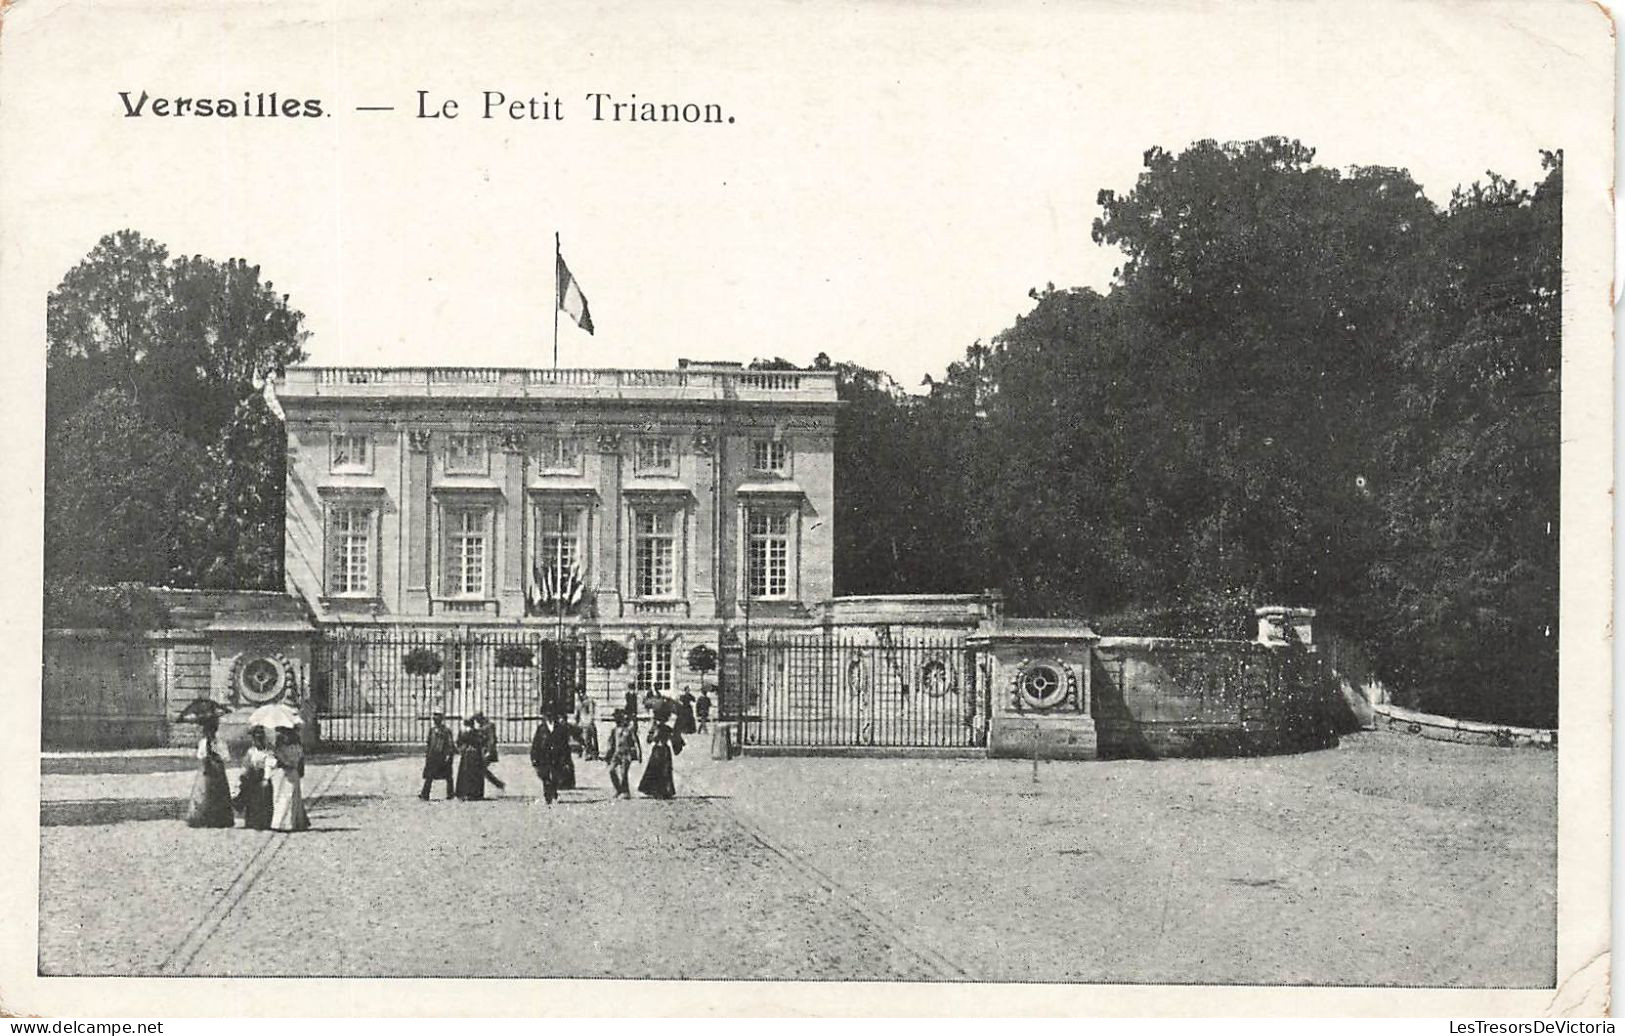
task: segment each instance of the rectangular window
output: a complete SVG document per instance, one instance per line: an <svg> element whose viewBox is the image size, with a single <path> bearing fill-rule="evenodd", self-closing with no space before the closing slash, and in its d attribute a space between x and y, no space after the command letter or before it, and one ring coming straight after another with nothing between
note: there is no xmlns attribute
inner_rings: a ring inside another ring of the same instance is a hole
<svg viewBox="0 0 1625 1036"><path fill-rule="evenodd" d="M483 598L487 596L487 571L490 511L483 508L454 508L444 512L444 594L449 597Z"/></svg>
<svg viewBox="0 0 1625 1036"><path fill-rule="evenodd" d="M748 517L748 593L753 598L780 599L789 597L790 515L785 512L751 510Z"/></svg>
<svg viewBox="0 0 1625 1036"><path fill-rule="evenodd" d="M550 589L567 594L573 589L572 584L585 580L583 531L585 510L579 507L561 507L538 504L535 510L535 553L532 576L539 592Z"/></svg>
<svg viewBox="0 0 1625 1036"><path fill-rule="evenodd" d="M451 679L451 688L454 694L459 695L478 689L478 650L472 645L453 643L447 646L447 666ZM455 703L456 711L471 712L470 702L460 700Z"/></svg>
<svg viewBox="0 0 1625 1036"><path fill-rule="evenodd" d="M328 594L335 597L364 597L372 595L373 512L370 508L354 507L338 507L329 512L328 545L329 549Z"/></svg>
<svg viewBox="0 0 1625 1036"><path fill-rule="evenodd" d="M579 474L581 470L581 460L582 454L580 440L568 437L546 437L541 442L541 447L537 457L537 470L543 474Z"/></svg>
<svg viewBox="0 0 1625 1036"><path fill-rule="evenodd" d="M672 644L668 642L645 641L638 645L637 660L637 689L669 692L672 688Z"/></svg>
<svg viewBox="0 0 1625 1036"><path fill-rule="evenodd" d="M789 462L788 445L781 441L771 440L754 440L752 446L753 467L755 471L782 474L788 472Z"/></svg>
<svg viewBox="0 0 1625 1036"><path fill-rule="evenodd" d="M634 474L676 473L676 458L673 439L669 437L642 437L637 440L634 458Z"/></svg>
<svg viewBox="0 0 1625 1036"><path fill-rule="evenodd" d="M325 680L313 679L312 690L319 707L343 712L361 708L365 693L369 646L366 642L337 640L329 642L329 663L325 668Z"/></svg>
<svg viewBox="0 0 1625 1036"><path fill-rule="evenodd" d="M679 524L677 512L669 510L636 511L634 529L634 596L642 598L671 598L677 595L677 569Z"/></svg>
<svg viewBox="0 0 1625 1036"><path fill-rule="evenodd" d="M371 469L370 439L366 434L348 433L332 433L331 440L330 470L335 473L368 473Z"/></svg>
<svg viewBox="0 0 1625 1036"><path fill-rule="evenodd" d="M487 470L487 452L485 435L454 433L447 436L445 467L448 474L485 474Z"/></svg>

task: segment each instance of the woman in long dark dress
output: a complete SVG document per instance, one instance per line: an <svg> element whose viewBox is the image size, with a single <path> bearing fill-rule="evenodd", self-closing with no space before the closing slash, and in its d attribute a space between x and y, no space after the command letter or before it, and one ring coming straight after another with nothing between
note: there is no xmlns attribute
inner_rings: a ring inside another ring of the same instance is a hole
<svg viewBox="0 0 1625 1036"><path fill-rule="evenodd" d="M691 692L685 689L684 693L678 698L676 708L675 730L681 734L691 735L696 733L696 723L694 707L695 697Z"/></svg>
<svg viewBox="0 0 1625 1036"><path fill-rule="evenodd" d="M202 733L197 749L200 767L192 788L186 822L189 826L197 828L229 828L235 825L230 786L226 773L224 751L218 739L218 717L210 715L201 719Z"/></svg>
<svg viewBox="0 0 1625 1036"><path fill-rule="evenodd" d="M485 793L486 745L482 731L471 717L464 720L464 727L457 739L459 762L455 788L457 799L466 801L483 800Z"/></svg>
<svg viewBox="0 0 1625 1036"><path fill-rule="evenodd" d="M576 776L573 752L566 751L560 756L558 772L558 789L563 790L576 790ZM579 731L571 725L569 718L561 713L557 718L557 722L565 727L571 739L579 737Z"/></svg>
<svg viewBox="0 0 1625 1036"><path fill-rule="evenodd" d="M648 742L650 747L638 789L640 793L651 798L670 799L675 797L673 758L682 751L684 743L682 735L669 725L669 715L663 713L657 715L648 733Z"/></svg>
<svg viewBox="0 0 1625 1036"><path fill-rule="evenodd" d="M249 732L251 743L244 756L236 806L244 815L245 828L257 830L269 830L272 817L272 792L268 775L274 758L264 728L254 727Z"/></svg>

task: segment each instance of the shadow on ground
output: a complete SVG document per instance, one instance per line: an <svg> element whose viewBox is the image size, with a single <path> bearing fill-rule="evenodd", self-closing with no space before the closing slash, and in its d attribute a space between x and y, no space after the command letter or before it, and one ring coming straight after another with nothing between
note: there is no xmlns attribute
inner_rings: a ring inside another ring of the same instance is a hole
<svg viewBox="0 0 1625 1036"><path fill-rule="evenodd" d="M41 804L40 825L44 827L100 826L132 822L159 821L178 821L184 818L187 806L187 801L170 798L157 799L121 799L57 802L45 802Z"/></svg>
<svg viewBox="0 0 1625 1036"><path fill-rule="evenodd" d="M100 753L88 755L47 756L40 758L41 775L132 775L192 771L198 764L192 749L177 749L172 752L155 754L132 754ZM319 749L312 757L312 762L321 765L371 762L396 756L413 756L421 754L420 750L410 750L381 745L377 750ZM236 765L240 761L234 757L231 764Z"/></svg>
<svg viewBox="0 0 1625 1036"><path fill-rule="evenodd" d="M163 798L159 799L116 799L45 802L41 804L40 827L86 827L156 821L184 822L189 802L183 799ZM347 806L379 798L365 795L345 795L316 799L309 804L309 811L314 818L340 818L348 813ZM358 828L323 825L322 830L352 831ZM240 813L236 819L236 826L243 827Z"/></svg>
<svg viewBox="0 0 1625 1036"><path fill-rule="evenodd" d="M42 757L40 767L42 775L133 774L147 774L186 771L197 768L198 763L191 752L172 755L141 755L129 756L107 755L56 757Z"/></svg>

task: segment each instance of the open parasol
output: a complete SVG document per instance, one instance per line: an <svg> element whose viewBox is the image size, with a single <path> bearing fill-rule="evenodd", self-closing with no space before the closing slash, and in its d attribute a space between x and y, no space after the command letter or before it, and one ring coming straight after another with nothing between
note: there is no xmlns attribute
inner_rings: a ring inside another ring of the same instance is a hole
<svg viewBox="0 0 1625 1036"><path fill-rule="evenodd" d="M253 727L263 727L268 729L293 728L302 725L303 720L298 712L285 704L273 703L258 707L249 717L249 725Z"/></svg>
<svg viewBox="0 0 1625 1036"><path fill-rule="evenodd" d="M182 709L177 718L177 722L200 723L208 719L217 719L231 711L230 707L211 699L199 697L190 702Z"/></svg>

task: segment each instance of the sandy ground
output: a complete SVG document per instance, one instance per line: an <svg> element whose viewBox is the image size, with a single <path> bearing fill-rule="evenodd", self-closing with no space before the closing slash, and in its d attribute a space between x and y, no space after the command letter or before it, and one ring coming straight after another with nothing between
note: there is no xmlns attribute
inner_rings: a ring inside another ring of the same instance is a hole
<svg viewBox="0 0 1625 1036"><path fill-rule="evenodd" d="M47 760L42 783L42 974L637 977L1135 982L1551 987L1556 965L1556 754L1455 745L1367 732L1330 751L1266 759L1042 764L987 760L752 758L717 764L693 749L678 759L679 800L614 802L601 764L578 764L583 786L550 809L518 755L498 764L510 787L486 803L420 802L413 758L319 757L305 782L316 830L299 835L191 830L178 821L191 780L187 761L129 755Z"/></svg>

